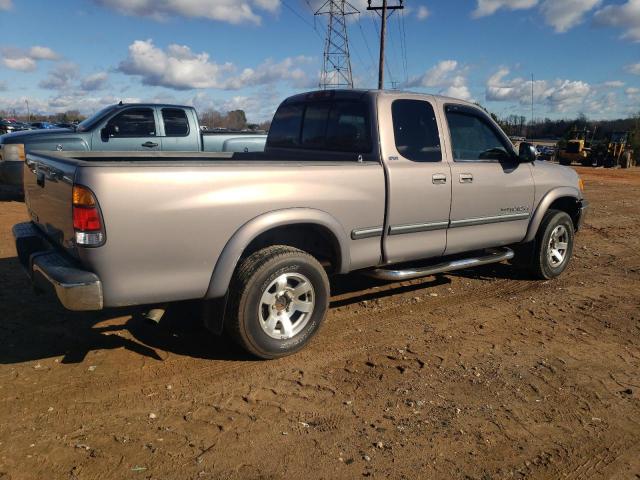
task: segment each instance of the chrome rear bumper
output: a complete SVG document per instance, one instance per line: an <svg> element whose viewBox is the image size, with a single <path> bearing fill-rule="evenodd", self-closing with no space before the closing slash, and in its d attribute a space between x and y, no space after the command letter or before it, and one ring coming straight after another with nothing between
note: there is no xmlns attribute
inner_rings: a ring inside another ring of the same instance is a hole
<svg viewBox="0 0 640 480"><path fill-rule="evenodd" d="M54 249L49 243L46 238L34 224L28 222L15 225L13 231L19 259L36 289L44 290L53 289L62 305L69 310L82 311L101 310L103 306L103 295L101 282L97 275L79 267L66 255Z"/></svg>

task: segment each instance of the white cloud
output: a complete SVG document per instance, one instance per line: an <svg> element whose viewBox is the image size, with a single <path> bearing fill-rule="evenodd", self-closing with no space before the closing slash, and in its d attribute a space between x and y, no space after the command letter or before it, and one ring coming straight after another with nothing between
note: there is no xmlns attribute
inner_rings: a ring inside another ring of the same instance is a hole
<svg viewBox="0 0 640 480"><path fill-rule="evenodd" d="M9 10L13 8L12 0L0 0L0 10Z"/></svg>
<svg viewBox="0 0 640 480"><path fill-rule="evenodd" d="M57 90L62 90L69 89L72 85L72 81L77 77L78 71L78 67L76 64L69 62L65 62L57 65L49 71L48 76L39 83L39 87L46 89Z"/></svg>
<svg viewBox="0 0 640 480"><path fill-rule="evenodd" d="M261 17L255 10L265 11L273 13L277 11L280 5L280 0L152 0L93 0L97 4L114 9L119 12L128 15L148 17L161 21L169 19L175 16L181 16L191 18L203 18L211 20L227 22L233 24L247 23L261 24Z"/></svg>
<svg viewBox="0 0 640 480"><path fill-rule="evenodd" d="M535 103L547 105L552 110L561 112L566 111L584 102L593 89L587 82L562 79L550 80L534 80L533 85L533 97ZM510 72L508 68L503 67L488 79L486 87L486 101L515 102L525 105L530 104L532 91L532 84L531 80L519 77L508 79Z"/></svg>
<svg viewBox="0 0 640 480"><path fill-rule="evenodd" d="M540 10L544 17L546 23L554 28L557 33L563 33L581 23L587 13L601 4L602 0L544 0L540 5ZM472 17L477 18L492 15L501 9L516 10L520 10L529 9L539 5L539 0L477 0L477 8L472 12ZM638 2L639 0L628 0L631 2Z"/></svg>
<svg viewBox="0 0 640 480"><path fill-rule="evenodd" d="M625 32L621 38L629 39L635 42L640 42L640 0L627 0L627 2L621 5L609 5L596 12L594 17L596 24L607 26L622 28Z"/></svg>
<svg viewBox="0 0 640 480"><path fill-rule="evenodd" d="M194 53L188 46L171 44L164 50L155 46L150 39L145 41L139 40L130 45L128 58L119 64L118 70L125 74L140 77L143 84L164 87L181 90L211 88L224 89L236 89L273 83L279 81L287 81L295 87L302 88L310 85L308 76L299 66L310 63L311 59L303 56L287 58L278 63L270 59L255 68L245 68L239 75L235 75L237 68L232 63L219 64L211 60L208 53Z"/></svg>
<svg viewBox="0 0 640 480"><path fill-rule="evenodd" d="M491 15L500 9L507 9L511 10L528 9L537 5L538 0L477 0L477 6L472 15L474 18L478 18Z"/></svg>
<svg viewBox="0 0 640 480"><path fill-rule="evenodd" d="M43 60L57 60L61 57L57 53L48 47L38 46L33 46L27 51L11 47L7 47L0 49L0 55L2 63L7 68L23 72L27 72L34 71L37 67L37 62Z"/></svg>
<svg viewBox="0 0 640 480"><path fill-rule="evenodd" d="M29 49L28 56L35 60L58 60L60 57L55 51L48 47L38 46L34 46Z"/></svg>
<svg viewBox="0 0 640 480"><path fill-rule="evenodd" d="M2 60L3 65L8 68L14 70L23 72L27 72L34 71L37 67L36 61L28 57L10 58L4 57Z"/></svg>
<svg viewBox="0 0 640 480"><path fill-rule="evenodd" d="M626 110L628 114L633 115L637 114L640 109L639 107L640 103L640 88L630 87L625 90L625 92L627 99L626 106Z"/></svg>
<svg viewBox="0 0 640 480"><path fill-rule="evenodd" d="M637 64L633 64L627 65L624 67L627 72L632 73L630 74L640 75L640 63L635 63Z"/></svg>
<svg viewBox="0 0 640 480"><path fill-rule="evenodd" d="M608 93L604 94L597 97L591 98L586 101L584 106L587 113L597 114L601 117L615 112L618 108L617 97L613 91Z"/></svg>
<svg viewBox="0 0 640 480"><path fill-rule="evenodd" d="M227 88L233 88L237 89L249 86L261 85L274 83L278 81L290 81L293 86L297 88L309 88L315 85L316 79L310 79L306 72L299 68L299 65L309 64L314 60L310 57L302 56L286 58L280 62L275 62L270 58L254 69L250 68L244 69L239 76L230 79L227 83Z"/></svg>
<svg viewBox="0 0 640 480"><path fill-rule="evenodd" d="M541 10L545 17L546 23L553 27L557 33L563 33L574 27L583 21L585 15L591 10L597 7L601 2L601 0L545 0L541 6Z"/></svg>
<svg viewBox="0 0 640 480"><path fill-rule="evenodd" d="M155 46L150 39L145 41L139 40L133 42L129 47L129 54L127 59L120 63L118 70L125 74L141 77L142 83L146 85L162 86L175 89L214 88L223 88L222 77L225 73L233 71L233 65L211 62L208 53L194 54L189 47L173 44L168 46L166 51Z"/></svg>
<svg viewBox="0 0 640 480"><path fill-rule="evenodd" d="M417 19L422 21L423 20L427 19L430 15L430 13L429 9L425 6L419 6L417 10L416 15Z"/></svg>
<svg viewBox="0 0 640 480"><path fill-rule="evenodd" d="M105 72L100 72L86 76L81 82L80 87L83 91L92 91L99 90L105 87L108 79L108 74Z"/></svg>
<svg viewBox="0 0 640 480"><path fill-rule="evenodd" d="M613 81L609 81L603 82L602 86L608 88L621 88L625 86L625 83L621 81L615 80Z"/></svg>
<svg viewBox="0 0 640 480"><path fill-rule="evenodd" d="M445 60L440 62L420 76L411 79L406 86L410 87L433 88L437 89L438 93L447 96L455 97L465 100L471 100L471 94L467 85L466 68L460 67L457 61L453 60Z"/></svg>

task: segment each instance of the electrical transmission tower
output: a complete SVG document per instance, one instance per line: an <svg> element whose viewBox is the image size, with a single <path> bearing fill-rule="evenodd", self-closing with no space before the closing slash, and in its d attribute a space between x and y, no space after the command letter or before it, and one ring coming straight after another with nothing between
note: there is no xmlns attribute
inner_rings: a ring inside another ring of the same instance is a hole
<svg viewBox="0 0 640 480"><path fill-rule="evenodd" d="M353 89L353 81L346 22L346 16L361 13L346 0L327 0L315 13L315 15L328 15L328 25L324 51L323 68L320 81L320 89L347 87Z"/></svg>

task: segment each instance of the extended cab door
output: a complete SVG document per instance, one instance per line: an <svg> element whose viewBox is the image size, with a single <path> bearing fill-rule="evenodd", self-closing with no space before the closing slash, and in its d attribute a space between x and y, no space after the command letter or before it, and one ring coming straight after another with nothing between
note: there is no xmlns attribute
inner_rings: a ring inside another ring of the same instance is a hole
<svg viewBox="0 0 640 480"><path fill-rule="evenodd" d="M380 94L378 101L382 155L387 168L388 188L387 222L384 240L384 248L387 264L441 256L445 250L451 198L451 178L450 167L442 153L439 121L435 112L436 105L430 97L409 95L405 98Z"/></svg>
<svg viewBox="0 0 640 480"><path fill-rule="evenodd" d="M92 150L103 151L136 151L159 150L160 144L158 133L155 109L151 107L132 107L120 111L94 131L92 141Z"/></svg>
<svg viewBox="0 0 640 480"><path fill-rule="evenodd" d="M477 108L459 104L443 104L448 133L447 144L451 160L452 184L451 223L448 233L446 255L477 249L507 245L521 241L526 235L534 200L534 184L530 164L520 163L510 141L486 113Z"/></svg>
<svg viewBox="0 0 640 480"><path fill-rule="evenodd" d="M200 151L200 133L197 119L193 110L173 107L158 107L161 124L161 149L164 151Z"/></svg>

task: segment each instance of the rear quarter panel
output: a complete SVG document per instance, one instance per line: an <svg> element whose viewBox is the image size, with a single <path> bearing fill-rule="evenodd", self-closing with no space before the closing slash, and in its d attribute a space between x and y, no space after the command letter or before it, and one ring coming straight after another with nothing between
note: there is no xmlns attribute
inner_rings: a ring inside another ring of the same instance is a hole
<svg viewBox="0 0 640 480"><path fill-rule="evenodd" d="M79 167L75 181L90 187L97 196L104 218L107 240L103 247L79 249L80 258L103 282L106 307L204 298L216 262L225 245L237 230L253 218L271 211L295 208L310 208L329 213L341 225L350 249L350 269L376 265L380 260L380 238L351 240L350 233L354 229L383 224L384 211L384 177L382 167L376 163L316 163L312 164L253 162L249 163L222 162L215 164L194 164L190 166L174 166L151 164L108 165Z"/></svg>

